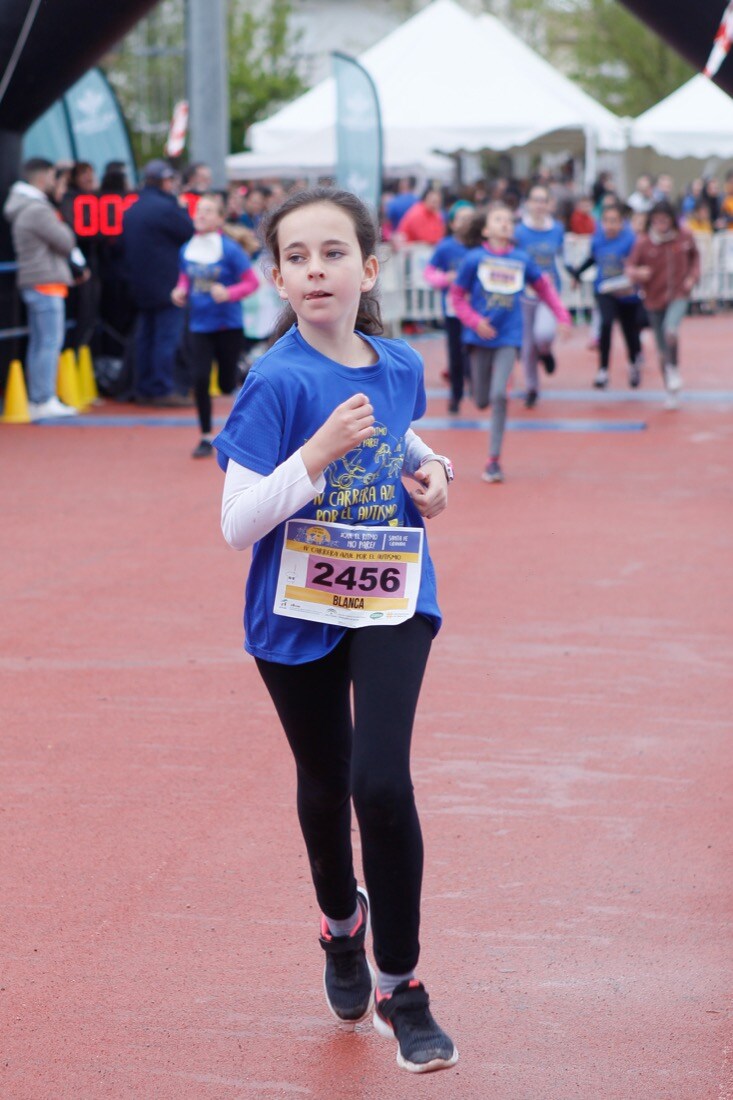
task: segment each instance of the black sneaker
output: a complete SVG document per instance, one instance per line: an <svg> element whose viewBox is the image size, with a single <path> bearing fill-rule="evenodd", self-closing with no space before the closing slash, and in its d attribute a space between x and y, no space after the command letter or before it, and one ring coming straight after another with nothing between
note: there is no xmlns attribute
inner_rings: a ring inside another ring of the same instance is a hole
<svg viewBox="0 0 733 1100"><path fill-rule="evenodd" d="M320 943L326 953L326 961L323 981L327 1004L331 1012L340 1023L351 1028L368 1017L374 1002L375 975L366 957L364 945L369 928L369 902L367 892L361 886L356 892L361 917L350 935L334 936L330 933L326 919L322 916Z"/></svg>
<svg viewBox="0 0 733 1100"><path fill-rule="evenodd" d="M491 483L501 483L505 479L499 461L491 458L481 476L483 481Z"/></svg>
<svg viewBox="0 0 733 1100"><path fill-rule="evenodd" d="M638 359L629 364L629 384L630 388L638 388L641 382L641 365Z"/></svg>
<svg viewBox="0 0 733 1100"><path fill-rule="evenodd" d="M547 353L547 354L539 356L539 359L542 363L546 373L549 375L555 374L556 366L556 361L552 353Z"/></svg>
<svg viewBox="0 0 733 1100"><path fill-rule="evenodd" d="M213 445L209 440L202 439L192 453L192 458L203 458L211 456L213 453Z"/></svg>
<svg viewBox="0 0 733 1100"><path fill-rule="evenodd" d="M429 1008L429 997L422 983L413 980L402 982L390 996L381 996L378 990L373 1020L376 1031L384 1037L396 1039L398 1044L397 1062L400 1067L414 1073L429 1072L453 1066L458 1060L458 1051L453 1042L434 1020Z"/></svg>
<svg viewBox="0 0 733 1100"><path fill-rule="evenodd" d="M528 409L534 408L538 399L538 392L534 389L529 389L525 392L524 403L525 407Z"/></svg>

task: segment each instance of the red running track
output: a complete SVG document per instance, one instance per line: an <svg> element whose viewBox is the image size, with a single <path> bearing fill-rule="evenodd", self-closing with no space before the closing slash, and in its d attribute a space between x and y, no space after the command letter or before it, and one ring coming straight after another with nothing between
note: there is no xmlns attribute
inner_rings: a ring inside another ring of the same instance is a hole
<svg viewBox="0 0 733 1100"><path fill-rule="evenodd" d="M292 764L252 664L240 651L240 607L246 560L225 547L218 530L220 476L212 462L192 463L193 428L0 427L3 532L0 665L2 705L0 1095L17 1100L147 1100L459 1098L485 1100L732 1100L731 1005L731 675L733 399L728 395L729 319L687 321L683 337L687 382L713 399L667 414L657 402L596 404L588 387L593 365L580 331L563 347L550 399L528 414L515 401L512 416L644 420L647 430L628 434L509 433L505 453L507 484L489 487L478 479L486 448L483 433L455 428L424 433L436 448L453 456L459 473L448 513L430 525L446 621L431 660L416 730L414 772L427 847L421 974L431 990L437 1016L457 1040L462 1057L455 1070L419 1079L397 1070L393 1048L367 1027L354 1036L339 1033L323 1005L317 916L295 819ZM431 388L438 388L443 341L422 340ZM443 415L444 398L432 398L429 413Z"/></svg>

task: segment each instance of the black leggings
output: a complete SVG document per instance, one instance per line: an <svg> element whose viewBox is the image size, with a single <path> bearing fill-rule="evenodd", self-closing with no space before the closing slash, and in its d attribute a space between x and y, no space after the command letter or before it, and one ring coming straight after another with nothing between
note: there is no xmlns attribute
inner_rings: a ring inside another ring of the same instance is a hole
<svg viewBox="0 0 733 1100"><path fill-rule="evenodd" d="M212 363L217 360L219 386L223 394L229 394L235 389L238 379L237 369L244 342L243 329L232 329L207 333L189 332L187 342L193 386L201 430L203 434L209 434L212 429L212 406L209 392Z"/></svg>
<svg viewBox="0 0 733 1100"><path fill-rule="evenodd" d="M468 367L468 356L462 339L463 329L462 321L455 317L445 317L445 323L446 335L448 347L448 361L450 380L451 397L454 402L458 402L463 398L465 381Z"/></svg>
<svg viewBox="0 0 733 1100"><path fill-rule="evenodd" d="M365 881L370 897L375 959L380 970L394 975L413 971L419 958L420 900L423 864L423 846L410 772L410 745L416 706L433 635L432 624L418 614L400 625L350 629L332 652L319 660L299 665L284 665L258 659L256 663L275 705L295 759L297 771L297 808L319 906L333 920L349 919L357 907L351 839L351 798L359 825ZM353 718L350 694L353 686Z"/></svg>
<svg viewBox="0 0 733 1100"><path fill-rule="evenodd" d="M611 333L614 320L618 320L621 326L626 344L630 364L634 362L641 352L639 317L639 304L636 300L624 301L607 294L597 294L597 302L601 318L599 346L601 368L608 369L610 359Z"/></svg>

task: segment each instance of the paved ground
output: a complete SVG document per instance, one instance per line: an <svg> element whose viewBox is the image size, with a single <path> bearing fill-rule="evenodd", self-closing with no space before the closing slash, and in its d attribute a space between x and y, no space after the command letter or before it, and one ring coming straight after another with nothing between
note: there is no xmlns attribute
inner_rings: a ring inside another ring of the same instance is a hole
<svg viewBox="0 0 733 1100"><path fill-rule="evenodd" d="M435 646L415 734L414 771L427 845L422 974L432 992L436 1014L457 1040L462 1059L454 1071L415 1079L396 1069L393 1048L367 1028L353 1037L339 1033L322 1004L316 912L295 822L292 767L255 669L240 649L240 603L247 558L228 551L218 531L220 476L212 463L189 460L196 432L175 416L141 417L131 408L105 408L79 426L0 428L3 532L0 602L0 841L4 879L0 900L0 1095L17 1100L217 1100L227 1098L558 1100L732 1100L731 965L731 680L733 385L730 376L731 319L688 320L684 330L684 375L692 395L678 413L663 412L651 368L641 398L629 398L617 360L612 395L598 398L588 389L594 366L581 330L564 346L548 398L530 414L515 400L512 418L546 427L508 433L505 486L480 482L486 439L472 409L448 422L441 390L442 340L421 339L432 394L424 436L455 460L459 474L448 511L429 530L447 623Z"/></svg>

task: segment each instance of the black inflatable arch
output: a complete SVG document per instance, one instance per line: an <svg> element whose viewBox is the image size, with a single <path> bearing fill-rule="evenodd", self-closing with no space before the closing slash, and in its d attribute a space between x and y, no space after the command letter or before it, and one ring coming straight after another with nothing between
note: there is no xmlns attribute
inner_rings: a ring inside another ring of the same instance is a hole
<svg viewBox="0 0 733 1100"><path fill-rule="evenodd" d="M77 81L113 45L143 16L156 5L157 0L34 0L0 0L0 75L0 130L22 133Z"/></svg>
<svg viewBox="0 0 733 1100"><path fill-rule="evenodd" d="M697 70L702 71L708 58L722 18L729 0L622 0L623 4L671 46ZM725 91L733 97L733 49L713 80Z"/></svg>

